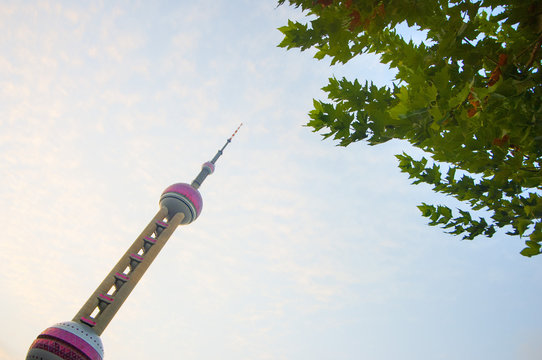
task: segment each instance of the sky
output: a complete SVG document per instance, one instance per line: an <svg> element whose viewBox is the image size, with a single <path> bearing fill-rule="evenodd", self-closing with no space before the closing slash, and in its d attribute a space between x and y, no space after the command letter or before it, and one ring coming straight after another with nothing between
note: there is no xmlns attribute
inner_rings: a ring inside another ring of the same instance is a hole
<svg viewBox="0 0 542 360"><path fill-rule="evenodd" d="M56 323L70 320L157 211L160 193L171 183L191 181L241 122L245 123L200 189L204 203L201 216L192 224L179 227L102 335L106 359L344 359L406 360L413 359L540 359L542 259L519 256L524 241L502 234L467 242L428 225L415 206L422 202L455 204L423 186L412 186L392 155L405 151L419 157L406 143L392 142L372 147L360 142L343 148L305 127L313 98L324 99L322 87L332 75L389 85L395 74L371 56L361 56L345 66L330 66L328 60L316 61L310 51L286 50L276 47L283 37L277 29L291 19L303 19L301 12L270 0L216 0L212 3L180 1L0 1L0 223L4 238L0 255L0 360L22 359L39 332Z"/></svg>

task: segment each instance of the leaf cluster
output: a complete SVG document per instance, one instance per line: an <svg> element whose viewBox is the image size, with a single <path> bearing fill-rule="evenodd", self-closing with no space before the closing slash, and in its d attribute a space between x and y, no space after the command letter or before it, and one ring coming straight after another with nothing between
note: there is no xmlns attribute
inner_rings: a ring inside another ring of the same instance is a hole
<svg viewBox="0 0 542 360"><path fill-rule="evenodd" d="M316 100L307 125L327 138L334 138L342 147L363 139L373 146L394 139L405 140L429 154L433 165L427 166L427 159L416 160L406 154L397 155L400 169L417 183L428 183L437 192L451 196L463 202L469 209L455 211L443 205L419 205L422 215L428 217L431 225L438 225L465 239L472 239L480 235L491 237L499 228L506 228L508 234L528 238L522 255L531 256L541 254L542 234L542 109L541 87L542 3L529 0L458 0L454 1L432 0L278 0L279 4L288 3L305 11L309 20L305 23L289 21L287 25L278 29L285 35L279 47L306 49L313 48L317 59L329 58L331 63L345 63L357 56L368 53L377 54L382 62L398 72L392 86L379 87L367 81L331 78L323 89L328 95L328 101ZM418 44L403 38L395 29L403 22L427 35L425 41ZM481 210L485 216L476 216Z"/></svg>

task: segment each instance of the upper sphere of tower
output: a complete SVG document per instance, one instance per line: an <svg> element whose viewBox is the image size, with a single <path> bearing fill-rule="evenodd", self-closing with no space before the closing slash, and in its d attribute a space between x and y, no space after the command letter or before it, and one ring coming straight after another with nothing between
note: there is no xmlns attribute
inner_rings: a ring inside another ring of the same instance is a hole
<svg viewBox="0 0 542 360"><path fill-rule="evenodd" d="M73 321L70 321L57 324L43 331L32 344L26 356L26 360L102 360L104 356L103 344L100 338L90 327Z"/></svg>
<svg viewBox="0 0 542 360"><path fill-rule="evenodd" d="M215 165L211 162L205 162L202 166L202 168L208 168L210 172L211 175L213 173L215 169Z"/></svg>
<svg viewBox="0 0 542 360"><path fill-rule="evenodd" d="M197 189L186 183L177 183L167 187L163 192L160 198L160 205L165 206L168 210L168 219L170 219L176 214L180 212L184 214L184 218L180 224L188 224L194 221L199 215L202 209L203 203L201 195Z"/></svg>

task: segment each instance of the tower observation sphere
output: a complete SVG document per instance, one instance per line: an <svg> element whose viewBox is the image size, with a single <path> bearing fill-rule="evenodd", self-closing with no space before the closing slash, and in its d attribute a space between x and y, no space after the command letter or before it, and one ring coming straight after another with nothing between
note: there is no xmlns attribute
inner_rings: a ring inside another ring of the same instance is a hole
<svg viewBox="0 0 542 360"><path fill-rule="evenodd" d="M99 336L88 326L75 322L71 321L57 324L44 330L32 344L27 354L26 359L39 360L61 360L65 359L76 360L102 360L104 355L103 345Z"/></svg>
<svg viewBox="0 0 542 360"><path fill-rule="evenodd" d="M159 204L166 207L168 210L168 219L170 219L178 213L183 213L184 217L181 224L188 224L194 221L198 217L202 210L203 202L200 192L189 184L183 183L177 183L167 187L161 195Z"/></svg>
<svg viewBox="0 0 542 360"><path fill-rule="evenodd" d="M191 184L183 183L176 183L167 187L161 195L159 202L160 208L154 217L144 229L71 321L60 323L48 328L42 332L32 344L27 353L26 360L104 360L104 351L100 336L162 248L176 229L178 225L191 223L201 214L203 203L199 188L207 176L214 172L215 163L238 130L237 129L211 161L204 163L200 172Z"/></svg>

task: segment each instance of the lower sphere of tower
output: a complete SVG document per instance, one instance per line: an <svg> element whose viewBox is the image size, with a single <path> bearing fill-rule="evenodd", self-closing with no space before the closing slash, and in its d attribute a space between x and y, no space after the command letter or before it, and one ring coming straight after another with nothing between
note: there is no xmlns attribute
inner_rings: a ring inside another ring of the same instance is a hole
<svg viewBox="0 0 542 360"><path fill-rule="evenodd" d="M165 189L160 198L160 205L165 206L168 210L168 220L178 213L183 213L184 217L181 224L188 224L194 221L199 215L202 209L203 203L201 195L197 189L186 183L178 183L169 186Z"/></svg>
<svg viewBox="0 0 542 360"><path fill-rule="evenodd" d="M103 344L100 338L90 327L73 321L70 321L57 324L44 330L31 345L25 360L102 360L104 356Z"/></svg>

